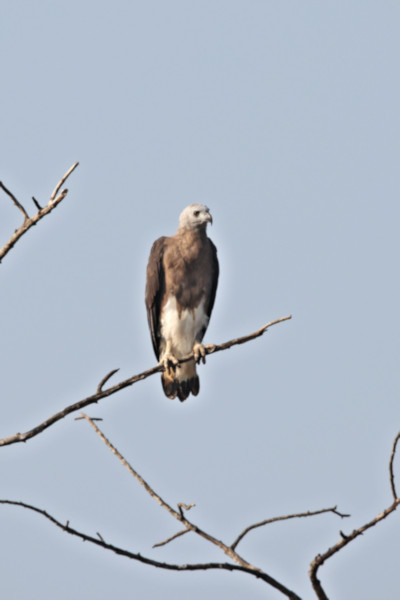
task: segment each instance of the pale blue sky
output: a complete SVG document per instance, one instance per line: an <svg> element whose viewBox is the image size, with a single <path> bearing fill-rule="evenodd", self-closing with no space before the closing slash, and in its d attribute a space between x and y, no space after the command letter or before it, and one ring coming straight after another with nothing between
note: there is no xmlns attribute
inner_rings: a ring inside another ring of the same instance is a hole
<svg viewBox="0 0 400 600"><path fill-rule="evenodd" d="M247 525L272 516L336 505L353 516L344 523L331 515L275 525L251 533L237 550L305 598L313 598L307 575L310 560L339 540L339 530L352 531L391 503L387 466L393 439L399 429L399 180L400 130L399 37L400 5L393 1L182 0L118 1L13 0L0 6L1 111L0 178L28 207L32 194L44 204L61 176L78 159L81 165L68 181L69 195L59 208L24 237L0 266L1 399L0 437L31 428L54 412L93 392L105 372L120 366L116 381L155 365L144 309L145 266L152 241L175 232L180 211L192 201L209 205L215 222L209 233L218 247L221 275L215 308L205 342L221 342L254 330L271 320L292 312L293 321L274 327L264 338L212 357L200 370L201 394L182 404L165 399L156 376L92 407L89 414L103 418L102 428L136 468L169 503L196 502L191 519L228 543ZM150 546L177 531L176 524L129 476L85 423L68 418L26 444L0 450L1 496L33 503L88 533L99 531L107 541L161 560L181 562L224 560L216 549L187 535L156 551ZM162 572L112 555L66 536L36 515L3 506L0 511L1 551L0 594L10 600L131 597L145 599L282 598L263 584L241 574L212 573L186 574ZM398 590L400 516L396 514L329 561L319 572L329 598L342 600L391 598ZM20 215L3 194L0 198L0 245L20 223Z"/></svg>

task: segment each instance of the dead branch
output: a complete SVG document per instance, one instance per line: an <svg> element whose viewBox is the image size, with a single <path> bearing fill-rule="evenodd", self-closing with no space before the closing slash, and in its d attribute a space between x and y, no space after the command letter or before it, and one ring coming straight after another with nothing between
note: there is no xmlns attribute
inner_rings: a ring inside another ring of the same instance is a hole
<svg viewBox="0 0 400 600"><path fill-rule="evenodd" d="M185 529L174 534L165 540L161 542L157 543L152 546L154 548L160 547L165 545L177 538L189 532L191 530Z"/></svg>
<svg viewBox="0 0 400 600"><path fill-rule="evenodd" d="M184 510L188 511L192 508L196 506L195 503L187 504L180 502L178 504L177 503L178 509L182 517L184 516L183 512Z"/></svg>
<svg viewBox="0 0 400 600"><path fill-rule="evenodd" d="M58 192L69 176L75 169L79 164L77 161L63 176L59 182L57 184L50 198L50 202L54 203L57 199Z"/></svg>
<svg viewBox="0 0 400 600"><path fill-rule="evenodd" d="M24 221L30 218L29 217L29 216L25 209L8 188L1 182L0 183L0 187L12 200L15 206L22 212L24 219Z"/></svg>
<svg viewBox="0 0 400 600"><path fill-rule="evenodd" d="M188 520L182 509L188 510L193 506L182 503L178 503L179 512L174 509L158 494L154 490L128 462L117 449L91 419L82 412L82 416L88 421L99 437L142 486L150 496L156 500L168 513L183 524L187 531L191 531L219 548L232 560L237 564L247 569L247 572L260 574L265 581L291 599L300 599L297 595L265 572L251 564L241 557L232 547L228 546L222 541L201 529L191 521ZM184 531L180 531L160 545L163 545L179 536L183 535Z"/></svg>
<svg viewBox="0 0 400 600"><path fill-rule="evenodd" d="M119 371L119 368L111 370L108 374L107 374L103 377L98 386L96 391L99 393L102 391L105 384L113 375Z"/></svg>
<svg viewBox="0 0 400 600"><path fill-rule="evenodd" d="M348 534L340 532L341 540L339 541L322 554L317 555L310 564L309 575L313 588L319 600L329 600L317 576L318 570L324 563L328 559L338 552L348 544L368 530L376 525L396 510L400 502L400 498L397 497L394 485L393 464L396 452L397 443L400 438L400 432L396 437L393 443L389 466L390 476L390 482L395 501L386 509L370 521Z"/></svg>
<svg viewBox="0 0 400 600"><path fill-rule="evenodd" d="M298 518L308 517L330 512L335 514L343 518L349 517L351 515L341 513L337 510L337 506L334 507L322 509L314 511L310 511L288 515L280 516L264 520L258 523L249 526L242 531L232 544L230 548L235 549L238 544L244 537L248 533L254 529L263 526L276 522L286 520Z"/></svg>
<svg viewBox="0 0 400 600"><path fill-rule="evenodd" d="M64 199L68 192L68 190L64 189L59 193L60 188L72 172L75 170L79 163L77 161L65 174L58 183L53 192L48 203L45 207L41 208L37 201L34 198L33 200L38 210L31 218L25 209L22 205L8 189L0 182L1 189L12 199L14 203L22 213L24 217L24 220L22 224L14 233L5 245L0 250L0 263L17 242L31 227L35 225L44 217L48 214Z"/></svg>
<svg viewBox="0 0 400 600"><path fill-rule="evenodd" d="M394 500L395 502L398 498L394 480L394 475L393 464L396 452L397 446L397 444L400 438L400 432L399 432L393 442L391 454L389 464L390 484Z"/></svg>
<svg viewBox="0 0 400 600"><path fill-rule="evenodd" d="M96 393L68 406L47 419L35 427L24 433L19 433L0 439L0 446L6 446L14 443L25 442L39 434L52 425L75 411L81 410L86 407L118 392L163 370L164 366L158 365L157 366L129 378L115 385L105 389L102 388L106 382L117 371L114 370L109 373L101 380ZM235 345L241 344L255 339L265 333L269 327L287 320L291 319L291 315L272 321L253 333L242 337L233 339L219 345L210 345L205 347L206 354L214 354L220 351L225 350ZM192 353L179 361L181 363L186 362L194 357Z"/></svg>
<svg viewBox="0 0 400 600"><path fill-rule="evenodd" d="M41 210L42 208L42 207L39 203L35 198L35 197L32 196L32 200L38 210Z"/></svg>
<svg viewBox="0 0 400 600"><path fill-rule="evenodd" d="M51 515L47 511L20 501L4 500L0 499L0 504L5 504L19 506L37 513L43 516L64 532L77 537L84 541L92 543L98 546L122 556L138 561L145 564L164 569L181 572L217 569L231 571L236 571L250 574L257 578L270 584L270 577L265 573L261 571L253 571L249 568L232 563L218 563L178 564L173 564L157 561L144 556L139 553L135 553L107 543L102 539L93 537L79 531L71 527L68 522L64 524ZM291 600L301 600L301 598L293 592L281 586L283 589L279 590Z"/></svg>

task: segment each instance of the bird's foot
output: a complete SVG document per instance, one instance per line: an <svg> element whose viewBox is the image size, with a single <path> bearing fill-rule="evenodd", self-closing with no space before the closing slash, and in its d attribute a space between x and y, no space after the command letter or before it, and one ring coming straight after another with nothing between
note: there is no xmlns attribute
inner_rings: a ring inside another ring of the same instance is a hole
<svg viewBox="0 0 400 600"><path fill-rule="evenodd" d="M193 353L195 362L198 364L202 361L204 365L206 362L206 350L204 346L200 343L195 343L193 347Z"/></svg>
<svg viewBox="0 0 400 600"><path fill-rule="evenodd" d="M176 371L177 368L179 368L179 362L177 358L171 353L169 352L165 352L159 361L159 365L163 367L165 371L172 375L174 375Z"/></svg>

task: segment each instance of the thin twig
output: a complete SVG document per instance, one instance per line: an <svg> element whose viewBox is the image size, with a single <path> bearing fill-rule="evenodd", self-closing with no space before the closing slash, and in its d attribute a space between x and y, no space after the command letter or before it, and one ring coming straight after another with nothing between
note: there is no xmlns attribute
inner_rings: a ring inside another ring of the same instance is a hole
<svg viewBox="0 0 400 600"><path fill-rule="evenodd" d="M35 205L38 210L38 211L42 210L42 206L39 203L35 198L35 197L32 196L32 201L33 201Z"/></svg>
<svg viewBox="0 0 400 600"><path fill-rule="evenodd" d="M178 509L183 519L184 517L184 510L188 511L192 508L196 506L195 503L187 504L180 502L177 504L178 508Z"/></svg>
<svg viewBox="0 0 400 600"><path fill-rule="evenodd" d="M229 341L219 345L209 345L205 346L206 355L215 353L224 350L228 349L233 346L242 344L255 339L261 336L272 326L291 319L293 315L287 315L287 316L279 318L268 323L255 332ZM193 358L193 352L189 356L178 362L185 362Z"/></svg>
<svg viewBox="0 0 400 600"><path fill-rule="evenodd" d="M218 570L235 571L247 573L270 584L270 577L265 573L261 571L254 571L249 568L232 563L216 563L178 564L174 564L162 562L148 558L139 553L135 553L113 545L92 536L88 535L62 523L50 514L44 510L20 501L4 500L0 500L0 504L7 504L22 507L42 515L52 523L63 531L69 534L113 552L118 555L133 559L145 564L160 568L179 572L218 569ZM279 590L291 600L302 600L299 596L283 587L284 591Z"/></svg>
<svg viewBox="0 0 400 600"><path fill-rule="evenodd" d="M24 222L14 233L5 245L0 250L0 262L27 231L49 213L64 199L68 192L67 188L63 190L57 195L54 194L59 191L61 186L73 171L75 170L79 163L77 161L65 174L57 185L48 203L45 207L41 208L31 217L28 216L25 210L4 186L2 183L1 186L13 199L16 204L24 215Z"/></svg>
<svg viewBox="0 0 400 600"><path fill-rule="evenodd" d="M231 545L231 549L235 549L239 543L244 537L248 533L254 529L263 526L268 525L275 522L298 518L308 517L330 512L334 513L342 518L345 518L351 516L348 514L344 514L337 511L337 506L334 507L312 511L281 516L276 517L264 520L255 524L249 526L242 531Z"/></svg>
<svg viewBox="0 0 400 600"><path fill-rule="evenodd" d="M98 386L96 392L97 390L97 393L103 392L102 391L105 384L113 375L119 371L119 367L115 369L111 370L108 374L103 377Z"/></svg>
<svg viewBox="0 0 400 600"><path fill-rule="evenodd" d="M209 534L187 519L183 512L184 503L178 503L179 513L174 509L165 501L154 490L132 466L128 462L92 420L83 413L82 414L106 445L121 462L144 488L150 496L156 500L168 513L183 524L187 530L195 533L204 539L215 545L219 548L237 564L248 569L252 572L262 573L264 580L268 582L271 586L280 591L289 598L293 600L298 600L298 596L275 579L248 562L239 555L230 547L220 540Z"/></svg>
<svg viewBox="0 0 400 600"><path fill-rule="evenodd" d="M164 367L159 365L131 377L111 387L104 389L73 404L68 406L47 419L35 427L24 433L17 433L5 438L0 439L0 447L15 443L24 442L36 436L55 423L72 413L81 410L87 406L97 402L155 374L163 371ZM255 339L261 335L270 327L278 323L291 319L290 315L272 321L255 332L240 338L236 338L227 342L217 345L205 346L206 354L214 354L220 351L225 350L235 345L244 343ZM179 361L181 363L186 362L194 357L192 353ZM110 372L105 378L111 377Z"/></svg>
<svg viewBox="0 0 400 600"><path fill-rule="evenodd" d="M393 465L397 447L397 444L400 438L400 432L399 432L393 442L391 454L389 463L390 483L394 501L396 501L398 497L397 494L394 479L394 472Z"/></svg>
<svg viewBox="0 0 400 600"><path fill-rule="evenodd" d="M71 166L69 170L65 173L56 186L50 198L50 202L55 202L57 199L57 195L60 189L64 183L70 175L75 169L78 165L80 163L76 162L75 164Z"/></svg>
<svg viewBox="0 0 400 600"><path fill-rule="evenodd" d="M185 529L178 532L173 535L167 539L161 542L157 543L152 546L153 548L157 548L165 545L177 538L189 532L190 530L185 528Z"/></svg>
<svg viewBox="0 0 400 600"><path fill-rule="evenodd" d="M8 188L1 182L0 183L0 187L12 200L15 206L20 210L24 217L24 221L30 218L27 212L23 206L16 198Z"/></svg>

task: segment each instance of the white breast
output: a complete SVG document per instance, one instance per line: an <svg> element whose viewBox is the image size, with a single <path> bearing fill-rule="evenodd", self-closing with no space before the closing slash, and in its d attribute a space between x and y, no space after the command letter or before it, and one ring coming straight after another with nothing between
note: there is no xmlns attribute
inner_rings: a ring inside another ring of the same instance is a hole
<svg viewBox="0 0 400 600"><path fill-rule="evenodd" d="M202 300L198 307L192 310L185 309L179 313L175 296L170 296L162 311L161 320L161 335L164 342L171 340L173 353L178 359L188 354L192 351L196 338L203 328L207 326L209 319L204 310L204 300Z"/></svg>

